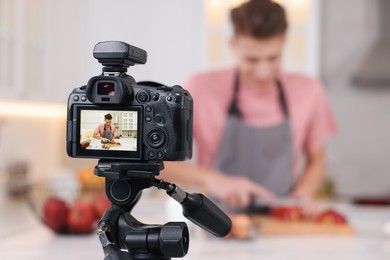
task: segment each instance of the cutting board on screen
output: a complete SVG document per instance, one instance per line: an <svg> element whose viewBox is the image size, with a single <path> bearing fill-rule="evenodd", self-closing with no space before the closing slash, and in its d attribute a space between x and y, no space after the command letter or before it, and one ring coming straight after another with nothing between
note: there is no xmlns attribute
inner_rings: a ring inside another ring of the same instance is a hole
<svg viewBox="0 0 390 260"><path fill-rule="evenodd" d="M265 216L253 216L253 220L256 227L260 234L269 235L355 235L355 229L349 224L335 225L323 223L318 223L311 221L300 221L288 222Z"/></svg>

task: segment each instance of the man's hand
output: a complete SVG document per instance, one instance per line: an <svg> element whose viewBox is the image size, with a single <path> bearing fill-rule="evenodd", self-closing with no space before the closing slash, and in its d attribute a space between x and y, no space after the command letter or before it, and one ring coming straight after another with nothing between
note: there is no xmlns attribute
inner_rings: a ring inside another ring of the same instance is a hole
<svg viewBox="0 0 390 260"><path fill-rule="evenodd" d="M275 197L275 195L267 190L263 187L259 185L245 177L237 176L229 176L216 172L215 172L206 177L205 184L208 194L214 197L222 202L227 205L236 208L244 208L248 207L250 203L253 196L257 196L267 200L273 200Z"/></svg>
<svg viewBox="0 0 390 260"><path fill-rule="evenodd" d="M101 137L101 141L106 142L110 141L106 138L102 137Z"/></svg>
<svg viewBox="0 0 390 260"><path fill-rule="evenodd" d="M307 154L307 164L303 174L299 180L297 185L295 189L290 196L290 197L298 199L303 202L303 212L306 217L311 217L319 213L319 205L314 199L316 191L319 189L323 180L325 165L325 150L322 146L315 151L311 152Z"/></svg>
<svg viewBox="0 0 390 260"><path fill-rule="evenodd" d="M302 212L304 216L308 218L312 218L318 214L320 210L320 208L319 204L315 201L311 195L301 190L297 190L291 194L290 197L296 199L300 200L302 203Z"/></svg>

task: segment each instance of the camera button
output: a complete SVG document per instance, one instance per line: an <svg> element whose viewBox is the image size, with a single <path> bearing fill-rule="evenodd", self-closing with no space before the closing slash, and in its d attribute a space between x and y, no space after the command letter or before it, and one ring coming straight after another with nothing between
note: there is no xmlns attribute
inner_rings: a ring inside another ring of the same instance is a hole
<svg viewBox="0 0 390 260"><path fill-rule="evenodd" d="M74 101L78 101L79 100L79 96L74 96L73 99Z"/></svg>
<svg viewBox="0 0 390 260"><path fill-rule="evenodd" d="M145 110L148 112L151 112L152 111L152 107L150 106L146 106Z"/></svg>
<svg viewBox="0 0 390 260"><path fill-rule="evenodd" d="M81 101L85 102L87 99L87 98L84 94L81 98Z"/></svg>
<svg viewBox="0 0 390 260"><path fill-rule="evenodd" d="M157 156L160 160L161 159L164 157L164 153L162 151L158 151L160 152L157 152Z"/></svg>
<svg viewBox="0 0 390 260"><path fill-rule="evenodd" d="M154 101L158 101L159 97L159 95L158 94L154 94L152 97L152 98Z"/></svg>
<svg viewBox="0 0 390 260"><path fill-rule="evenodd" d="M147 93L145 92L139 92L137 96L137 97L139 101L139 102L144 103L148 101L149 97Z"/></svg>
<svg viewBox="0 0 390 260"><path fill-rule="evenodd" d="M158 129L153 129L148 132L147 136L146 141L149 146L153 148L157 148L161 147L165 144L166 140L166 136L165 132L161 129L157 128Z"/></svg>
<svg viewBox="0 0 390 260"><path fill-rule="evenodd" d="M146 116L145 119L147 122L151 122L152 120L151 116Z"/></svg>
<svg viewBox="0 0 390 260"><path fill-rule="evenodd" d="M172 97L170 96L168 96L167 99L167 101L172 101Z"/></svg>
<svg viewBox="0 0 390 260"><path fill-rule="evenodd" d="M162 120L161 116L155 116L154 120L158 123L160 123Z"/></svg>
<svg viewBox="0 0 390 260"><path fill-rule="evenodd" d="M159 135L155 133L154 134L153 133L151 137L152 141L152 142L156 143L160 142L161 139Z"/></svg>
<svg viewBox="0 0 390 260"><path fill-rule="evenodd" d="M149 151L148 154L149 159L150 158L154 158L155 157L155 153L153 151Z"/></svg>

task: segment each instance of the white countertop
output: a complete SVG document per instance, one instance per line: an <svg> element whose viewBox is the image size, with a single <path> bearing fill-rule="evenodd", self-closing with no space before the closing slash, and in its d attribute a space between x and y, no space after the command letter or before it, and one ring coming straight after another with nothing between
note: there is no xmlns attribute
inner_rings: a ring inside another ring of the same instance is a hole
<svg viewBox="0 0 390 260"><path fill-rule="evenodd" d="M108 148L111 150L117 150L132 151L136 151L137 149L137 140L136 138L124 137L122 138L113 140L114 142L122 144L119 146L115 146ZM84 141L89 140L90 142L90 144L88 148L86 149L91 150L103 150L101 140L100 140L92 138L89 139L81 140L81 142Z"/></svg>
<svg viewBox="0 0 390 260"><path fill-rule="evenodd" d="M358 207L345 204L335 204L336 208L347 215L351 224L356 228L357 232L355 236L260 236L248 241L228 240L211 237L195 226L190 226L190 245L189 252L184 259L269 259L273 260L284 259L317 259L363 260L372 259L379 260L390 259L390 236L386 236L383 231L383 224L390 220L390 208ZM0 202L0 260L11 260L93 259L103 259L103 254L97 236L93 234L81 236L71 235L56 235L48 229L40 224L23 202ZM156 223L156 219L160 219L162 224L168 221L177 221L177 219L167 219L164 215L165 204L155 199L141 201L136 207L135 216L142 216L138 219L146 223ZM160 216L155 212L162 212Z"/></svg>

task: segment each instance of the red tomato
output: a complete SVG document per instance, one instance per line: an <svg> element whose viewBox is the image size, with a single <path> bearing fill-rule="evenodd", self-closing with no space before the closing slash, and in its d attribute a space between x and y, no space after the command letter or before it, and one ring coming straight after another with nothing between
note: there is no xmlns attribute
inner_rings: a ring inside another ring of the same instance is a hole
<svg viewBox="0 0 390 260"><path fill-rule="evenodd" d="M346 224L347 222L345 217L339 213L334 210L330 209L327 210L319 214L315 219L316 222L320 223L333 224L337 225L342 224Z"/></svg>
<svg viewBox="0 0 390 260"><path fill-rule="evenodd" d="M302 212L301 208L297 207L273 207L271 211L271 216L277 219L282 220L288 222L294 221L298 221L302 219Z"/></svg>
<svg viewBox="0 0 390 260"><path fill-rule="evenodd" d="M102 193L98 193L100 194L97 194L93 197L92 204L94 208L95 216L96 219L100 219L103 215L106 209L110 208L111 207L111 203L110 201L105 194Z"/></svg>
<svg viewBox="0 0 390 260"><path fill-rule="evenodd" d="M46 200L43 206L43 218L46 224L53 230L57 232L61 232L65 231L66 227L66 218L69 210L68 207L64 201L60 199L53 197Z"/></svg>
<svg viewBox="0 0 390 260"><path fill-rule="evenodd" d="M71 208L67 218L67 224L70 231L74 233L88 233L92 231L94 226L95 214L93 206L89 203L81 201L76 201Z"/></svg>

